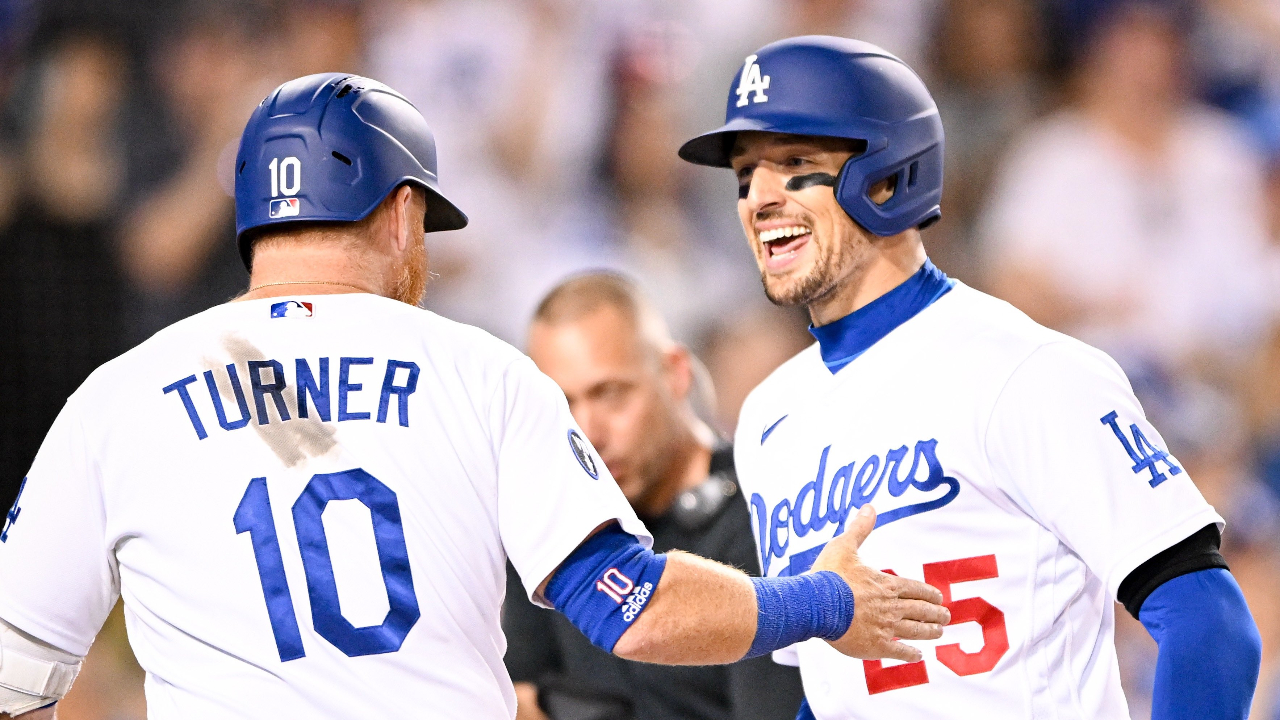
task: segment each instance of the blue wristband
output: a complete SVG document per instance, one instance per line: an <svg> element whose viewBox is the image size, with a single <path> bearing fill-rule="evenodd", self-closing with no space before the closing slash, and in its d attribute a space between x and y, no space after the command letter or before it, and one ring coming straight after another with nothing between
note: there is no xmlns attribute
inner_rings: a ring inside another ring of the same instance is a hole
<svg viewBox="0 0 1280 720"><path fill-rule="evenodd" d="M756 591L758 614L756 635L745 658L757 657L811 638L837 639L847 632L854 618L855 601L851 588L839 575L831 571L821 571L814 573L780 578L752 578Z"/></svg>

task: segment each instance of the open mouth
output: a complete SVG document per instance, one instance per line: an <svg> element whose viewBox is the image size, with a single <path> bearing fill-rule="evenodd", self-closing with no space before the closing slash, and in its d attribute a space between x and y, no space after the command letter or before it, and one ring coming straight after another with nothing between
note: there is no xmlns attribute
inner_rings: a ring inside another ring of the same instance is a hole
<svg viewBox="0 0 1280 720"><path fill-rule="evenodd" d="M759 237L764 247L766 256L770 258L788 256L794 253L807 242L812 233L809 228L799 225L795 225L768 229L760 231Z"/></svg>

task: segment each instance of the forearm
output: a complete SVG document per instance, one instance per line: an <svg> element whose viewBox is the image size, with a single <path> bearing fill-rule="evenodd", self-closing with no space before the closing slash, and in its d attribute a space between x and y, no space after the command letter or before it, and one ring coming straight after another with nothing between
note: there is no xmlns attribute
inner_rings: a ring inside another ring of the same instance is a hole
<svg viewBox="0 0 1280 720"><path fill-rule="evenodd" d="M751 580L745 573L707 559L681 552L667 553L667 564L659 584L647 608L614 647L614 653L627 659L674 665L701 665L730 663L742 658L751 646L757 630L757 599Z"/></svg>
<svg viewBox="0 0 1280 720"><path fill-rule="evenodd" d="M1210 569L1179 576L1161 585L1143 603L1139 617L1157 643L1158 651L1152 706L1152 720L1242 720L1247 717L1258 677L1261 658L1261 641L1255 624L1237 584L1229 572L1223 569Z"/></svg>
<svg viewBox="0 0 1280 720"><path fill-rule="evenodd" d="M162 291L176 289L193 276L219 237L216 230L230 211L230 199L226 197L211 170L216 163L216 154L192 160L177 178L142 203L125 224L121 246L125 268L133 280L149 290Z"/></svg>
<svg viewBox="0 0 1280 720"><path fill-rule="evenodd" d="M762 655L813 638L825 639L846 656L865 658L890 658L913 662L920 659L920 650L901 644L897 639L938 639L950 618L938 590L927 585L871 570L857 560L856 550L875 525L875 512L865 505L846 533L827 543L810 572L794 577L750 578L735 569L684 552L656 555L617 527L606 527L583 542L534 593L563 614L596 646L629 659L666 664L721 664Z"/></svg>
<svg viewBox="0 0 1280 720"><path fill-rule="evenodd" d="M517 712L515 720L550 720L540 708L537 701L538 691L536 686L527 682L515 682L514 687L517 699Z"/></svg>

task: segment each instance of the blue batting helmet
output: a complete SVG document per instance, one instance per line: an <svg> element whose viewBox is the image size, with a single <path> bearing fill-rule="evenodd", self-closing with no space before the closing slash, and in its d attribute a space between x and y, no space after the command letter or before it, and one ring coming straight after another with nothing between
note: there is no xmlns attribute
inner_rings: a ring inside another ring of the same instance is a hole
<svg viewBox="0 0 1280 720"><path fill-rule="evenodd" d="M281 84L255 109L244 129L236 161L235 191L238 244L246 267L251 263L246 230L287 222L354 222L364 218L401 184L412 183L427 191L426 232L461 229L467 225L467 217L440 193L434 136L419 112L406 98L380 82L351 74L329 73L306 76Z"/></svg>
<svg viewBox="0 0 1280 720"><path fill-rule="evenodd" d="M903 61L871 43L829 36L804 36L774 42L747 58L729 94L724 126L690 140L679 149L680 157L692 163L730 168L730 154L738 131L759 131L860 140L867 142L866 151L853 157L842 167L834 192L841 207L859 224L876 235L887 236L930 224L941 217L944 133L937 107L923 81ZM878 205L867 196L874 183L897 176L894 197Z"/></svg>

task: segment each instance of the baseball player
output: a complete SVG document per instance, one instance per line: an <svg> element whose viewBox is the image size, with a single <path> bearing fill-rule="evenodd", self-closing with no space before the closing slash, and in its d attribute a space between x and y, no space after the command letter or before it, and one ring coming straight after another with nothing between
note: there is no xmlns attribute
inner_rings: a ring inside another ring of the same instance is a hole
<svg viewBox="0 0 1280 720"><path fill-rule="evenodd" d="M927 260L919 232L941 216L943 129L935 103L920 78L900 60L874 45L847 39L812 36L778 41L747 57L729 92L725 126L685 143L679 155L690 162L733 169L739 184L739 215L769 298L780 305L807 305L817 343L785 363L751 394L741 412L735 444L739 480L749 498L762 568L768 577L795 576L847 529L857 510L875 502L879 528L863 547L864 561L901 576L920 578L940 589L953 616L943 639L922 643L923 659L905 664L842 657L821 643L803 642L774 658L800 667L808 703L800 715L821 718L1128 718L1113 645L1114 600L1141 621L1158 643L1153 718L1245 718L1260 666L1260 639L1247 606L1217 549L1223 524L1145 417L1122 370L1104 353L1036 324L1011 306L948 278Z"/></svg>
<svg viewBox="0 0 1280 720"><path fill-rule="evenodd" d="M561 391L524 356L485 334L418 309L426 277L423 232L461 228L467 220L437 189L434 139L417 109L385 85L357 76L323 73L282 84L254 111L244 132L235 168L238 242L252 278L246 295L176 324L95 372L68 401L47 437L0 532L0 713L47 719L117 597L124 597L130 641L144 670L150 718L511 718L516 711L499 620L508 556L533 601L563 613L597 645L626 658L677 664L725 663L818 636L857 656L917 659L918 651L892 639L939 637L948 616L935 589L858 564L855 549L874 524L874 513L860 514L850 540L834 545L805 577L761 580L692 555L649 551L650 538L572 418Z"/></svg>

